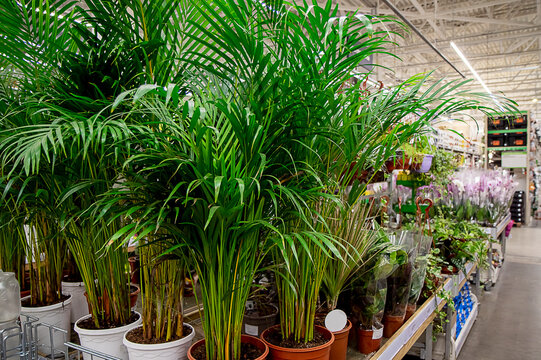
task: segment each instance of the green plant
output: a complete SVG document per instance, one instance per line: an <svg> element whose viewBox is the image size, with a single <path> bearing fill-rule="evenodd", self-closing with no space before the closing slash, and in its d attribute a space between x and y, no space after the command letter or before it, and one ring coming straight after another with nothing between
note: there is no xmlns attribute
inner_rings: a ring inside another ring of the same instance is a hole
<svg viewBox="0 0 541 360"><path fill-rule="evenodd" d="M443 267L447 266L447 264L440 256L440 249L433 247L427 257L427 265L426 272L427 274L422 294L423 298L427 299L434 295L438 297L447 304L451 311L454 311L454 301L450 291L443 289L443 282L444 278L441 272ZM445 308L440 309L439 307L435 309L437 321L434 321L433 336L433 341L436 341L436 336L444 331L444 324L448 323L449 319L447 319L447 312Z"/></svg>
<svg viewBox="0 0 541 360"><path fill-rule="evenodd" d="M440 256L451 265L464 272L466 263L471 262L477 263L481 267L486 267L488 263L487 257L489 236L478 225L464 220L458 222L454 219L440 218L436 218L432 224L433 234L436 246L441 250Z"/></svg>
<svg viewBox="0 0 541 360"><path fill-rule="evenodd" d="M408 143L401 144L401 148L405 155L415 163L419 163L423 161L425 155L429 154L433 154L436 148L432 145L430 145L428 137L426 135L422 135L416 137Z"/></svg>
<svg viewBox="0 0 541 360"><path fill-rule="evenodd" d="M331 250L338 259L343 261L336 249L333 237L322 232L310 232L301 222L286 224L292 235L285 235L285 240L291 245L275 247L273 252L276 269L277 288L279 304L281 332L282 340L290 340L300 343L307 343L313 340L315 328L315 316L318 297L325 273L325 269L331 256ZM330 215L327 211L335 206L327 204L330 200L317 205L323 216ZM293 245L296 241L299 245Z"/></svg>
<svg viewBox="0 0 541 360"><path fill-rule="evenodd" d="M373 230L373 217L371 217L372 208L374 201L366 202L360 200L353 204L346 203L343 209L336 206L335 213L330 215L326 222L329 227L330 233L335 235L338 243L337 249L341 257L332 257L328 260L325 272L323 278L323 288L326 298L327 310L331 311L336 308L339 296L348 282L358 269L362 267L374 257L378 255L374 250L379 240L377 231Z"/></svg>
<svg viewBox="0 0 541 360"><path fill-rule="evenodd" d="M426 235L422 232L419 232L413 236L416 237L415 241L417 249L417 255L414 262L413 267L411 285L408 298L408 305L416 305L425 283L427 268L431 251L431 247L433 243L432 237Z"/></svg>
<svg viewBox="0 0 541 360"><path fill-rule="evenodd" d="M22 224L19 216L12 216L17 213L13 206L13 200L11 197L10 201L4 199L0 212L0 218L3 224L0 228L0 268L5 272L14 272L21 285L21 289L25 288L25 250L26 238Z"/></svg>
<svg viewBox="0 0 541 360"><path fill-rule="evenodd" d="M141 242L138 246L141 265L141 288L143 296L142 311L143 338L147 341L170 341L183 337L183 295L185 280L185 265L182 260L175 257L164 255L166 248L162 239L157 238L153 241Z"/></svg>
<svg viewBox="0 0 541 360"><path fill-rule="evenodd" d="M439 185L445 185L449 182L452 175L458 167L456 156L452 153L444 150L440 148L436 148L432 162L432 166L430 172L433 178L433 182Z"/></svg>
<svg viewBox="0 0 541 360"><path fill-rule="evenodd" d="M407 257L406 253L401 249L392 245L386 236L380 228L378 245L373 247L371 251L375 255L353 276L350 286L351 291L350 302L351 312L359 321L361 328L367 330L381 329L387 294L387 278L400 266L406 261Z"/></svg>
<svg viewBox="0 0 541 360"><path fill-rule="evenodd" d="M120 150L132 133L126 132L126 128L100 122L99 111L112 102L121 91L138 86L146 81L153 82L171 78L178 49L165 46L163 39L178 40L179 21L162 22L162 16L169 17L176 15L178 1L153 2L136 0L124 2L87 0L79 5L73 1L41 2L8 0L0 9L3 21L0 27L1 63L12 71L10 76L2 76L9 85L1 90L19 89L19 99L10 102L2 101L2 168L9 186L14 186L9 182L15 174L33 175L37 180L26 198L29 202L35 194L48 197L47 220L54 225L58 237L66 240L83 276L95 326L125 324L130 316L128 277L126 273L127 255L123 248L111 249L110 237L120 228L120 219L97 221L87 210L103 193L116 184L117 169L121 168L123 161Z"/></svg>
<svg viewBox="0 0 541 360"><path fill-rule="evenodd" d="M103 254L125 254L112 246L116 240L127 238L137 232L141 237L163 228L175 242L169 251L189 254L201 278L207 345L207 359L235 359L239 357L241 319L249 285L270 239L276 239L276 246L289 246L285 224L304 223L298 226L309 233L322 231L329 237L323 221L313 224L313 204L330 197L356 173L371 166L377 168L404 143L427 128L433 119L467 109L492 110L481 101L492 101L493 95L457 91L464 82L436 82L425 88L430 75L412 77L393 89L368 92L360 87L368 75L360 76L362 81L347 88L361 62L374 53L389 53L388 33L379 29L376 24L392 20L353 13L340 17L332 2L292 4L276 0L269 3L226 0L202 1L86 1L80 8L70 1L44 2L10 0L1 10L0 46L11 54L1 60L12 64L20 74L18 85L26 92L22 107L30 116L9 125L9 140L1 145L4 171L27 174L45 171L58 177L54 187L64 231L72 231L71 239L95 239ZM105 193L119 198L94 211L87 211ZM402 124L402 117L415 113L423 114L413 124ZM507 109L514 108L514 104L502 98L501 105ZM113 269L123 275L121 257ZM75 232L81 223L85 233ZM150 198L142 194L145 190L156 198Z"/></svg>

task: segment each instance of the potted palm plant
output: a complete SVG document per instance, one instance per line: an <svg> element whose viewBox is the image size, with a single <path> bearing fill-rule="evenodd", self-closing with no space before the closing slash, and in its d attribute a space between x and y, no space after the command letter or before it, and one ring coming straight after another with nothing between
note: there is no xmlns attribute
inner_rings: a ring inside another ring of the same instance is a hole
<svg viewBox="0 0 541 360"><path fill-rule="evenodd" d="M153 241L139 242L139 256L141 263L141 285L143 297L142 306L142 325L130 330L124 334L124 344L128 350L129 356L131 360L142 359L169 358L186 359L188 350L195 335L195 330L190 324L184 324L182 311L183 301L183 293L185 281L185 267L183 260L163 255L167 248L161 241L167 241L157 236Z"/></svg>
<svg viewBox="0 0 541 360"><path fill-rule="evenodd" d="M332 234L336 234L340 246L336 246L342 258L334 257L328 260L323 279L323 292L326 297L326 307L325 312L335 310L341 293L357 271L368 263L377 254L378 232L373 229L372 206L374 202L357 201L352 204L347 203L343 209L337 208L335 215L326 221ZM346 357L349 334L352 324L348 319L346 327L338 332L334 332L335 340L331 348L330 358L338 360ZM352 190L349 194L356 193Z"/></svg>
<svg viewBox="0 0 541 360"><path fill-rule="evenodd" d="M262 157L254 157L252 147L243 147L244 137L259 129L259 125L234 127L234 121L238 121L236 104L232 103L223 108L231 99L220 99L221 93L200 93L193 97L179 100L177 104L168 103L157 87L140 97L137 90L122 95L124 102L134 104L125 117L138 116L160 125L139 136L142 145L127 161L124 172L125 183L121 187L110 190L109 195L101 203L107 211L135 220L119 231L113 238L127 240L134 237L139 241L150 234L167 233L170 241L162 251L187 257L196 271L201 289L201 300L205 309L202 315L206 338L192 346L187 357L202 356L214 359L239 358L241 350L241 342L249 344L250 356L265 357L268 350L256 337L241 336L244 308L255 272L263 258L265 250L259 239L261 230L269 227L264 211L265 199L263 195L273 191L274 183L260 180L266 165ZM269 146L262 137L260 145ZM148 110L160 108L158 114Z"/></svg>
<svg viewBox="0 0 541 360"><path fill-rule="evenodd" d="M4 206L0 216L4 225L0 229L0 268L5 272L10 272L14 273L19 282L22 296L26 285L25 256L24 246L26 239L23 226L12 215L14 209L6 204ZM29 290L25 291L28 292L21 297L29 295Z"/></svg>
<svg viewBox="0 0 541 360"><path fill-rule="evenodd" d="M67 249L66 243L57 223L57 214L52 204L54 204L53 194L43 189L36 191L42 184L47 182L47 178L40 175L28 177L23 181L9 183L17 188L19 200L17 202L18 211L11 213L20 215L13 219L23 231L24 236L21 240L29 266L29 275L30 295L21 299L21 313L38 317L42 322L56 326L65 330L69 333L70 329L71 296L64 296L61 284ZM65 340L64 334L57 332L53 334L52 341L47 329L41 327L37 334L40 340L40 351L46 354L63 349L63 344ZM7 190L11 191L16 190L7 186Z"/></svg>
<svg viewBox="0 0 541 360"><path fill-rule="evenodd" d="M271 350L272 359L287 359L292 357L318 359L328 359L332 345L335 340L334 334L326 328L315 324L317 302L327 264L333 251L337 257L341 258L336 248L334 239L319 229L320 225L316 223L313 228L304 228L300 222L293 222L288 225L291 235L284 235L283 244L275 246L273 252L276 265L276 274L280 315L280 324L265 330L260 337L265 341ZM334 210L336 204L331 200L322 200L318 207L324 217L329 214L329 210Z"/></svg>
<svg viewBox="0 0 541 360"><path fill-rule="evenodd" d="M162 16L173 16L176 2L170 1L142 5L138 2L123 3L90 1L79 4L69 1L58 1L53 4L28 1L9 1L0 10L3 21L0 27L2 48L10 52L11 56L6 61L13 67L17 86L26 97L16 108L8 109L10 114L30 114L30 116L10 116L7 128L14 129L2 144L3 167L14 174L22 167L24 174L41 174L43 192L56 202L50 204L56 211L53 222L57 227L58 234L66 241L75 258L85 285L91 318L85 319L87 327L105 330L101 338L112 339L110 327L126 327L139 316L130 313L130 280L126 275L127 255L124 246L115 249L110 246L110 238L121 226L120 219L97 219L87 210L103 193L117 183L116 169L121 167L123 160L116 156L130 133L123 133L125 128L114 128L114 124L100 123L99 112L114 100L120 91L136 86L150 79L169 78L173 56L163 42L149 41L149 37L160 38L165 28L173 26L161 21ZM121 357L128 357L121 340L124 330L120 330L115 351L95 349ZM83 332L95 334L98 330L82 329L83 320L76 327L85 343ZM172 29L168 33L177 42L176 32Z"/></svg>

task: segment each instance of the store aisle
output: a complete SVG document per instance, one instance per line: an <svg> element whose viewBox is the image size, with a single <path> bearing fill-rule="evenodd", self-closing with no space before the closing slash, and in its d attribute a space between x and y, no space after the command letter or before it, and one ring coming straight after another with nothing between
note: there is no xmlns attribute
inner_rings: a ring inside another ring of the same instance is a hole
<svg viewBox="0 0 541 360"><path fill-rule="evenodd" d="M541 331L541 292L539 288L541 281L541 224L534 223L531 228L512 228L512 238L508 240L506 257L503 270L499 281L491 292L486 292L482 298L479 316L457 360L541 360L541 339L539 335Z"/></svg>

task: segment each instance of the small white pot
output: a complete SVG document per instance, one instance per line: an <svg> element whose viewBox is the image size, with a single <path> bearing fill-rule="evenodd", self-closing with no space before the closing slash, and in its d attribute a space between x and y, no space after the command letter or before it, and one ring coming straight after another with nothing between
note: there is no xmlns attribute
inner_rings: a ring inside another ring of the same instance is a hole
<svg viewBox="0 0 541 360"><path fill-rule="evenodd" d="M90 317L92 315L87 315L81 318L75 323L74 330L78 333L81 345L92 350L119 358L123 360L128 360L128 353L126 348L123 344L123 337L126 332L138 326L143 322L141 316L138 312L139 317L138 320L130 324L118 328L98 330L96 329L84 329L79 327L77 323ZM84 353L84 360L90 360L91 358L90 354Z"/></svg>
<svg viewBox="0 0 541 360"><path fill-rule="evenodd" d="M71 323L73 323L80 318L84 316L89 314L88 309L87 301L84 295L85 291L85 286L83 282L62 282L62 290L63 294L72 296L71 313Z"/></svg>
<svg viewBox="0 0 541 360"><path fill-rule="evenodd" d="M184 325L189 327L192 330L190 334L180 339L169 342L157 344L141 344L132 342L126 339L127 331L124 335L123 342L128 350L130 360L143 360L166 359L170 359L183 360L187 359L187 353L190 346L195 335L195 329L190 325L185 323Z"/></svg>
<svg viewBox="0 0 541 360"><path fill-rule="evenodd" d="M51 347L54 346L55 351L65 351L64 343L70 339L71 328L70 321L70 314L71 310L72 296L70 295L68 299L62 302L52 305L41 307L21 307L21 313L35 317L39 319L39 323L50 325L60 328L67 331L67 335L59 331L53 331L53 335L52 338L53 342L51 345L50 329L45 326L38 326L37 330L38 342L38 348L39 352L49 355L51 354ZM21 301L31 298L28 296L21 299Z"/></svg>

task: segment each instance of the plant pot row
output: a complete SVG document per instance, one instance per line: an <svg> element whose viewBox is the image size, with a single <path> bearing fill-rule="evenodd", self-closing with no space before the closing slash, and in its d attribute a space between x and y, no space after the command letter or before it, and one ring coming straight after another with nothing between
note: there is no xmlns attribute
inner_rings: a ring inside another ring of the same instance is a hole
<svg viewBox="0 0 541 360"><path fill-rule="evenodd" d="M68 330L68 339L72 314L88 312L75 321L74 329L79 336L81 345L97 353L106 354L117 358L138 360L159 358L166 359L199 359L194 355L198 348L204 346L205 340L201 340L190 346L195 335L195 330L192 326L185 324L190 330L189 334L180 339L170 342L155 344L142 344L128 340L126 335L132 330L142 326L141 315L137 313L138 319L124 326L108 329L88 329L80 326L83 321L91 317L85 303L83 283L77 283L66 286L68 295L67 299L57 304L43 307L22 307L22 313L39 318L40 322ZM321 326L316 326L316 331L329 341L321 345L310 348L286 348L273 344L266 339L268 332L279 331L279 325L272 326L261 333L260 338L248 335L242 335L242 342L250 344L259 349L263 354L256 359L265 359L270 353L271 359L298 359L345 360L346 356L349 332L352 326L350 321L343 330L333 333ZM39 351L45 354L51 354L51 343L49 339L49 329L45 327L40 327L37 332L41 343ZM63 351L64 334L60 332L55 332L52 340L56 351ZM84 360L90 360L92 355L85 353ZM27 300L29 295L21 300Z"/></svg>

